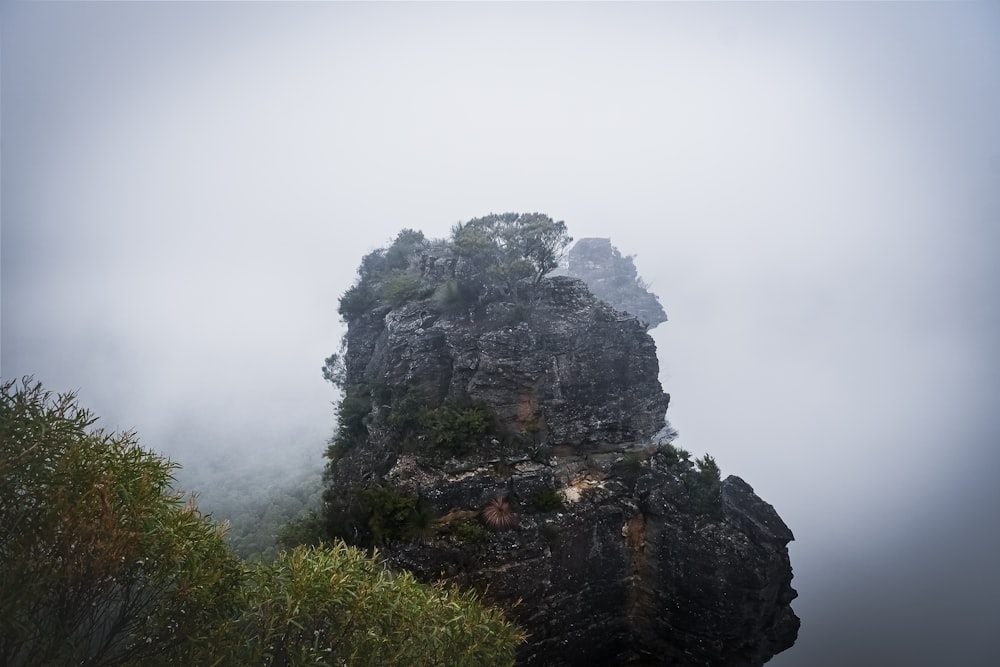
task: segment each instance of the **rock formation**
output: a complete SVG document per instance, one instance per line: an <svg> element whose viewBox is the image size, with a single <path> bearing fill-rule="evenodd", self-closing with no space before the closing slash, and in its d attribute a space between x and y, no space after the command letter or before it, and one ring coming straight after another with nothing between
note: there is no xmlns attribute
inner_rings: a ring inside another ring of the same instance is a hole
<svg viewBox="0 0 1000 667"><path fill-rule="evenodd" d="M667 316L657 298L639 277L632 257L621 255L608 238L584 238L577 241L568 252L565 274L584 280L594 295L610 303L616 308L633 314L652 328L667 321Z"/></svg>
<svg viewBox="0 0 1000 667"><path fill-rule="evenodd" d="M330 533L358 543L376 545L393 566L408 569L426 580L442 579L478 589L491 601L505 607L530 635L519 656L520 665L760 665L795 642L799 622L789 605L795 594L786 544L794 537L774 510L737 476L721 480L711 456L692 462L686 451L673 447L665 413L670 399L660 386L655 345L641 321L595 297L582 280L564 276L497 286L476 279L483 271L445 242L426 242L420 234L366 259L368 267L340 305L348 324L344 354L328 359L345 391L338 432L329 451L327 511Z"/></svg>

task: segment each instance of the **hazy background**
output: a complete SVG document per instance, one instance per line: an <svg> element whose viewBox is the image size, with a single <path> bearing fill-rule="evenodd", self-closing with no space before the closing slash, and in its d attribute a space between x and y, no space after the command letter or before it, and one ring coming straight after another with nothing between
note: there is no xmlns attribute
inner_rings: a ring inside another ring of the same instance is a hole
<svg viewBox="0 0 1000 667"><path fill-rule="evenodd" d="M318 370L343 333L335 308L361 257L406 226L444 237L452 224L491 212L540 211L566 221L573 237L610 236L657 292L671 320L654 331L679 444L699 455L706 451L772 503L797 535L791 548L802 628L797 646L772 660L773 666L995 665L995 630L1000 617L998 447L1000 302L1000 5L995 3L857 4L528 4L6 3L2 14L2 375L33 374L53 390L76 389L107 427L137 428L145 444L167 452L193 471L226 454L253 490L253 474L321 465L336 396Z"/></svg>

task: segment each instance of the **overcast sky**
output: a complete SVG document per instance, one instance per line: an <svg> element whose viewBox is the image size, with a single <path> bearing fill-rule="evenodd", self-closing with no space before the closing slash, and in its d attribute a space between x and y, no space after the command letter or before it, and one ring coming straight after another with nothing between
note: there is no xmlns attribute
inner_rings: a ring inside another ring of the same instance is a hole
<svg viewBox="0 0 1000 667"><path fill-rule="evenodd" d="M672 422L685 449L713 454L726 474L739 474L779 511L797 537L791 548L802 628L798 645L771 661L780 666L886 665L983 667L994 664L1000 580L994 561L1000 545L1000 364L1000 5L993 3L426 4L106 3L7 3L2 10L2 376L32 374L53 390L75 389L108 427L135 427L145 442L196 468L201 456L235 447L316 462L332 429L334 392L318 370L343 333L335 308L362 256L408 226L440 238L454 223L494 211L540 211L565 221L574 237L609 236L657 292L671 320L654 331Z"/></svg>

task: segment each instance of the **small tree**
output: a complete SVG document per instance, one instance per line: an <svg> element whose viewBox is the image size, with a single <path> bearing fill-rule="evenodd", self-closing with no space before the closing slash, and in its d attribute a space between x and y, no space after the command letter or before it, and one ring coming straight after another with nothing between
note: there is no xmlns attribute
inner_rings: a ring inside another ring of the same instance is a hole
<svg viewBox="0 0 1000 667"><path fill-rule="evenodd" d="M704 457L695 459L696 472L687 476L689 492L693 510L699 515L710 520L717 520L723 517L721 494L721 471L713 457L706 453Z"/></svg>
<svg viewBox="0 0 1000 667"><path fill-rule="evenodd" d="M538 213L525 214L505 213L493 214L456 225L452 231L452 241L457 253L492 271L511 283L530 278L536 283L558 266L566 248L572 240L563 221L553 221L549 216Z"/></svg>
<svg viewBox="0 0 1000 667"><path fill-rule="evenodd" d="M384 299L396 305L400 305L416 295L423 287L419 275L408 271L421 249L427 247L428 243L422 232L404 228L398 233L391 246L378 248L364 256L358 269L356 281L339 298L338 313L347 321L355 320Z"/></svg>
<svg viewBox="0 0 1000 667"><path fill-rule="evenodd" d="M242 575L242 567L225 546L221 531L170 489L174 464L139 446L134 432L108 433L92 427L96 419L78 405L74 394L54 395L27 378L20 384L4 382L0 401L0 665L132 664L155 656L167 660L191 638L205 632L230 612Z"/></svg>
<svg viewBox="0 0 1000 667"><path fill-rule="evenodd" d="M572 241L572 237L568 236L566 225L563 221L554 221L544 214L535 213L528 215L520 216L518 227L515 237L517 250L532 263L535 269L535 284L548 273L557 268L566 248Z"/></svg>

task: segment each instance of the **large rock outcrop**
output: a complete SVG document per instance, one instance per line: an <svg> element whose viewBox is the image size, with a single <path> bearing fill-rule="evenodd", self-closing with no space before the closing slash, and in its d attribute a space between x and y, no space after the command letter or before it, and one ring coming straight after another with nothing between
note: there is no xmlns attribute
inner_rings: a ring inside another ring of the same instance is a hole
<svg viewBox="0 0 1000 667"><path fill-rule="evenodd" d="M669 398L660 387L655 345L642 322L595 297L581 280L563 276L500 288L461 292L471 269L444 244L423 243L403 270L412 280L412 297L394 304L375 296L348 316L340 433L330 451L328 504L331 532L356 542L377 544L390 563L428 580L444 579L481 590L488 600L504 606L530 635L518 658L522 665L760 665L795 642L799 622L789 605L795 594L786 544L794 537L774 510L737 476L721 480L710 456L695 462L669 442L672 431L664 420ZM393 273L365 294L384 294L402 279Z"/></svg>
<svg viewBox="0 0 1000 667"><path fill-rule="evenodd" d="M348 326L347 369L352 379L369 384L382 384L419 394L422 404L437 406L449 399L480 401L489 406L501 421L520 432L532 431L539 441L567 445L633 441L648 438L662 427L669 398L660 388L655 344L639 321L594 298L582 281L566 277L557 277L521 287L518 296L502 299L454 316L444 315L431 299L420 300L392 309L381 307Z"/></svg>

